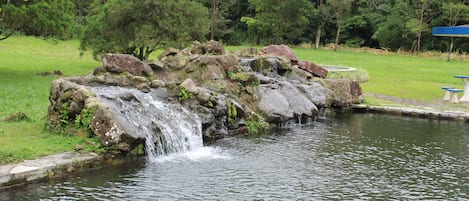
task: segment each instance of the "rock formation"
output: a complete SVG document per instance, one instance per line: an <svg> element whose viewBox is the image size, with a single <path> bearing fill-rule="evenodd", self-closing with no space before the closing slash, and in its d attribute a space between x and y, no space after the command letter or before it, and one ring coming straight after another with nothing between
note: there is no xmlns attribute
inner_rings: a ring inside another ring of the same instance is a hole
<svg viewBox="0 0 469 201"><path fill-rule="evenodd" d="M361 100L361 89L358 83L347 80L326 80L327 71L311 62L298 61L292 50L285 46L265 47L260 52L252 48L228 54L220 44L214 41L203 44L195 41L191 50L187 49L180 50L172 48L165 52L155 61L147 61L143 62L132 56L120 54L106 54L103 58L103 67L95 69L93 73L85 76L68 77L54 81L51 87L49 113L48 111L49 127L54 130L68 131L73 135L73 128L81 128L100 139L101 144L106 147L112 147L120 153L127 153L143 141L142 136L137 133L132 133L125 129L106 104L97 97L92 87L101 86L110 86L134 88L165 101L180 104L198 115L202 122L204 141L215 140L235 133L246 132L254 125L263 125L264 121L274 124L292 120L301 121L307 118L315 119L319 108L347 107ZM119 97L125 101L127 97Z"/></svg>

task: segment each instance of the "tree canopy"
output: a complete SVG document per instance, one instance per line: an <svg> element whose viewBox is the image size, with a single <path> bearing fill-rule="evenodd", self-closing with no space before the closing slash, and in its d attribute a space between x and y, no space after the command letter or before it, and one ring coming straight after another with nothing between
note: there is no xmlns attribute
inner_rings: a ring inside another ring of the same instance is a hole
<svg viewBox="0 0 469 201"><path fill-rule="evenodd" d="M200 4L192 1L184 0L111 0L94 5L89 16L89 23L84 32L81 42L81 49L86 50L90 48L95 56L108 52L118 52L132 54L141 59L147 59L150 53L159 48L163 48L168 46L179 47L183 47L193 40L202 40L208 32L208 10Z"/></svg>
<svg viewBox="0 0 469 201"><path fill-rule="evenodd" d="M15 32L20 32L29 35L52 37L56 37L60 39L67 39L73 37L76 30L75 22L75 5L70 0L33 0L29 1L25 0L21 1L22 0L17 1L3 0L0 9L0 34L2 39L5 39Z"/></svg>

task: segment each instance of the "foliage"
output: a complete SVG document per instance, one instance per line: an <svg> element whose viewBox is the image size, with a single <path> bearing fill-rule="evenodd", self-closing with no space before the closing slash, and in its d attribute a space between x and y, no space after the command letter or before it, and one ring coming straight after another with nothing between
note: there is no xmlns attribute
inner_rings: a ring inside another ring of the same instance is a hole
<svg viewBox="0 0 469 201"><path fill-rule="evenodd" d="M185 0L148 0L144 1L136 0L110 0L105 3L95 4L89 16L90 22L86 28L81 39L81 49L86 50L91 49L96 58L103 53L114 52L131 54L145 61L154 50L171 46L180 48L184 47L193 40L200 40L207 33L208 28L207 17L208 13L207 9L200 4L193 1Z"/></svg>
<svg viewBox="0 0 469 201"><path fill-rule="evenodd" d="M91 136L91 130L89 125L96 112L96 108L94 107L90 107L92 108L84 108L80 113L75 119L75 125L77 128L78 129L83 129L89 135L87 136Z"/></svg>
<svg viewBox="0 0 469 201"><path fill-rule="evenodd" d="M393 50L396 50L402 47L407 47L405 48L410 49L411 44L411 40L406 33L406 24L402 22L409 20L401 14L402 8L400 7L405 7L404 4L397 4L391 9L391 13L387 19L383 22L378 25L379 26L373 36L373 39L377 40L381 46L389 48Z"/></svg>
<svg viewBox="0 0 469 201"><path fill-rule="evenodd" d="M204 106L209 108L213 108L214 106L213 102L210 100L208 101L204 104Z"/></svg>
<svg viewBox="0 0 469 201"><path fill-rule="evenodd" d="M260 133L269 127L269 125L261 115L252 115L246 118L245 123L249 134L258 134Z"/></svg>
<svg viewBox="0 0 469 201"><path fill-rule="evenodd" d="M177 89L179 89L179 101L181 101L181 102L186 100L194 98L194 95L185 88L186 87L181 86Z"/></svg>
<svg viewBox="0 0 469 201"><path fill-rule="evenodd" d="M273 36L274 38L269 40L270 43L279 44L284 39L289 40L287 39L297 38L302 34L303 29L299 28L307 25L309 22L308 16L309 12L313 7L310 1L306 0L285 1L281 0L249 0L249 3L254 7L256 12L254 17L250 18L246 16L240 19L246 22L251 29L254 28L259 41L261 37L266 37Z"/></svg>
<svg viewBox="0 0 469 201"><path fill-rule="evenodd" d="M7 1L1 1L2 7L0 7L0 35L5 35L7 36L16 31L29 35L49 37L56 37L62 39L67 39L72 37L76 31L75 8L74 3L68 0L49 0L27 1L12 1L11 4L9 0Z"/></svg>

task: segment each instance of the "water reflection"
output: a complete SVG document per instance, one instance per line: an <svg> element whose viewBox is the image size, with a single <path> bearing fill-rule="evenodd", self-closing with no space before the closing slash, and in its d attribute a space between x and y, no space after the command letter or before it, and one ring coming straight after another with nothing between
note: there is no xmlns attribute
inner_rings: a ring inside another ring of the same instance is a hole
<svg viewBox="0 0 469 201"><path fill-rule="evenodd" d="M468 125L452 122L441 122L380 115L355 114L336 119L325 119L308 126L280 130L254 139L240 137L221 140L209 147L219 151L214 153L220 156L202 160L168 160L157 163L147 163L142 161L104 170L73 176L64 180L32 185L0 193L0 200L40 199L45 200L256 200L345 200L355 199L366 200L426 200L431 199L454 200L463 200L469 198L469 148Z"/></svg>

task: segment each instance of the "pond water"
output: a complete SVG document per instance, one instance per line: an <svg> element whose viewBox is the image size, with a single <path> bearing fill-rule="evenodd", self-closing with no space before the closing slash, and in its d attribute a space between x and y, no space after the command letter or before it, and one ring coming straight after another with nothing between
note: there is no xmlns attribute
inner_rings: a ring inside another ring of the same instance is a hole
<svg viewBox="0 0 469 201"><path fill-rule="evenodd" d="M162 157L158 161L148 162L144 160L114 167L71 176L65 179L30 185L0 193L0 200L192 200L386 200L469 200L469 125L460 123L433 121L372 114L352 114L336 118L326 118L312 124L283 129L257 137L235 137L224 139L191 153Z"/></svg>

